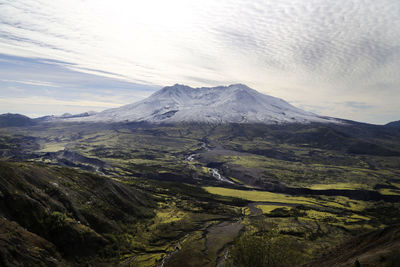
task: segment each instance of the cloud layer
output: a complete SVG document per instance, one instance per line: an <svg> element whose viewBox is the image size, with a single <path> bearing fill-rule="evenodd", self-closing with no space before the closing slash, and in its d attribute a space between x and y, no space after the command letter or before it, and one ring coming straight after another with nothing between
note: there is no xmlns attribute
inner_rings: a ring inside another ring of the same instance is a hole
<svg viewBox="0 0 400 267"><path fill-rule="evenodd" d="M35 117L52 114L59 115L67 112L72 113L81 113L89 110L100 111L108 108L117 107L128 102L134 102L147 96L159 88L158 86L141 85L113 78L96 75L84 72L75 71L66 67L71 65L58 61L52 61L0 55L0 113L22 113L31 117ZM92 70L92 72L98 73L100 71ZM110 75L108 72L104 75Z"/></svg>
<svg viewBox="0 0 400 267"><path fill-rule="evenodd" d="M262 92L283 98L298 106L326 115L378 123L399 119L400 83L400 2L396 0L339 0L335 1L317 0L263 0L241 1L237 0L207 1L156 1L60 0L0 0L0 53L24 57L45 58L51 60L48 64L71 63L63 66L75 71L89 73L135 83L162 85L184 83L194 86L220 85L239 82L244 83ZM38 83L34 78L24 83Z"/></svg>

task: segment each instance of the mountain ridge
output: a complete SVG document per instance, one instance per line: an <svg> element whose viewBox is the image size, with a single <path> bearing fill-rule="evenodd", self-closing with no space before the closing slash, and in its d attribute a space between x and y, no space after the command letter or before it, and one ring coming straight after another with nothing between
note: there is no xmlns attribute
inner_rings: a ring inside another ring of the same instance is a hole
<svg viewBox="0 0 400 267"><path fill-rule="evenodd" d="M26 126L30 126L35 124L35 121L32 119L24 115L18 114L8 113L4 113L6 114L0 114L0 127L13 127Z"/></svg>
<svg viewBox="0 0 400 267"><path fill-rule="evenodd" d="M201 122L210 123L263 123L270 124L319 122L326 123L340 123L340 121L333 118L320 116L293 106L282 99L263 94L243 84L234 84L227 86L207 87L193 88L189 86L178 84L174 84L176 85L164 87L147 98L140 101L117 108L109 109L94 115L81 118L69 118L68 121L89 121L120 122L125 121L129 122L140 121L145 121L153 123Z"/></svg>
<svg viewBox="0 0 400 267"><path fill-rule="evenodd" d="M385 126L390 127L396 128L400 128L400 120L396 121L393 121L386 124Z"/></svg>

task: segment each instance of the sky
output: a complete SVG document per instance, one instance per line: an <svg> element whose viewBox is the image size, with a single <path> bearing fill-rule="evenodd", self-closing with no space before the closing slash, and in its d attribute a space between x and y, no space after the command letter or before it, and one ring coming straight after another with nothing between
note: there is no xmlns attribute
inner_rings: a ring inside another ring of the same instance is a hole
<svg viewBox="0 0 400 267"><path fill-rule="evenodd" d="M91 110L98 111L141 100L162 87L178 83L195 87L224 85L242 83L263 93L284 99L295 106L323 115L379 124L400 119L400 1L396 0L216 0L145 0L0 0L0 113L10 112L23 114L33 117L52 114L77 113Z"/></svg>

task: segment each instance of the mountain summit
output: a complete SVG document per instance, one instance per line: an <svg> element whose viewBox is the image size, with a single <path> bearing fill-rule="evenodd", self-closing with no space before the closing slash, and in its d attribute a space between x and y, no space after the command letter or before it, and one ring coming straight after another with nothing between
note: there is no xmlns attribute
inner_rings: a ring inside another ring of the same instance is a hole
<svg viewBox="0 0 400 267"><path fill-rule="evenodd" d="M94 115L72 120L89 121L102 121L109 122L132 121L146 121L154 123L198 122L215 123L265 123L269 124L282 123L336 122L334 119L319 116L310 112L302 110L291 105L284 100L260 93L242 84L235 84L226 86L194 88L184 85L176 84L174 85L165 87L143 100L117 108L109 109Z"/></svg>

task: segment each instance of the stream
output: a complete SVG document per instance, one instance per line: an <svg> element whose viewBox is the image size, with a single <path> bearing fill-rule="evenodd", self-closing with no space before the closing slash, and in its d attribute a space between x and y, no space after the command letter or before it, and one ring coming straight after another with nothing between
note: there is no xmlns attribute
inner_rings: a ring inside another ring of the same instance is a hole
<svg viewBox="0 0 400 267"><path fill-rule="evenodd" d="M220 174L218 169L214 168L209 168L211 175L218 180L222 182L231 183L229 184L234 184L234 182L228 179Z"/></svg>
<svg viewBox="0 0 400 267"><path fill-rule="evenodd" d="M219 181L231 184L235 184L235 183L227 178L220 174L219 170L215 168L208 168L209 171L212 176L213 177ZM190 162L195 160L195 157L199 154L191 154L185 158L186 161L190 161ZM207 151L210 150L207 146L206 143L202 142L201 147L203 149Z"/></svg>
<svg viewBox="0 0 400 267"><path fill-rule="evenodd" d="M195 156L197 155L195 154L190 154L187 158L186 156L186 161L193 161Z"/></svg>

